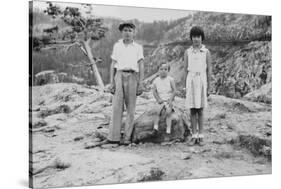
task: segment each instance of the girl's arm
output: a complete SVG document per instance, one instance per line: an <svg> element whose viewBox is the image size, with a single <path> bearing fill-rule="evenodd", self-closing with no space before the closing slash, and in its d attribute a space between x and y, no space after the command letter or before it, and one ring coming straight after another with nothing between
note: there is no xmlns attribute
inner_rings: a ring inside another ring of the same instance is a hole
<svg viewBox="0 0 281 189"><path fill-rule="evenodd" d="M206 60L207 64L207 93L208 97L211 91L211 86L210 88L211 84L212 66L212 62L211 55L209 51L208 50L206 55L207 61Z"/></svg>
<svg viewBox="0 0 281 189"><path fill-rule="evenodd" d="M174 79L169 82L171 82L170 85L171 83L172 92L171 96L169 100L169 102L170 104L173 100L174 102L174 99L176 95L176 86L174 80Z"/></svg>
<svg viewBox="0 0 281 189"><path fill-rule="evenodd" d="M164 101L159 97L159 96L157 91L155 83L153 83L153 90L152 88L153 92L153 95L159 105L160 104Z"/></svg>
<svg viewBox="0 0 281 189"><path fill-rule="evenodd" d="M184 84L186 84L186 78L188 73L187 68L188 70L188 54L186 49L184 56L184 76L183 81L184 79Z"/></svg>

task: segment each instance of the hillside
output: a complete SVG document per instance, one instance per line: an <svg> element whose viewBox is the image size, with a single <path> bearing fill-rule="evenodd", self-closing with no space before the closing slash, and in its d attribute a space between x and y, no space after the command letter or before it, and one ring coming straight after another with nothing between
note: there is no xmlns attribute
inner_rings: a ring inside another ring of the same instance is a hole
<svg viewBox="0 0 281 189"><path fill-rule="evenodd" d="M152 48L144 48L145 60L145 73L146 77L150 76L156 73L158 64L163 61L168 62L172 65L171 75L176 79L179 89L184 94L182 78L183 58L184 51L189 47L189 31L193 25L197 25L201 26L205 29L206 39L205 44L212 54L213 64L213 70L212 89L214 93L234 98L240 98L248 93L258 89L264 84L271 82L271 16L265 16L203 12L194 12L194 14L188 16L171 22L161 21L150 23L143 23L133 19L133 21L137 26L136 40L142 44L152 45ZM87 60L78 48L74 48L69 53L59 52L34 52L33 61L33 73L35 74L45 70L54 70L58 72L66 73L72 77L82 78L87 85L95 85L95 80L88 66L83 66ZM110 18L104 18L104 25L109 28L105 38L99 41L93 50L94 56L102 58L102 63L98 64L99 70L105 83L109 82L109 68L111 61L110 57L113 44L121 37L120 33L117 29L121 20ZM37 10L34 15L34 32L37 36L44 26L53 25L58 25L62 28L65 26L57 20L52 20Z"/></svg>
<svg viewBox="0 0 281 189"><path fill-rule="evenodd" d="M233 40L254 40L266 38L271 38L271 17L269 16L250 15L244 14L217 13L211 12L196 12L191 16L187 17L174 27L167 31L166 35L164 37L165 42L186 40L189 39L189 32L192 27L196 25L204 28L206 40L216 41Z"/></svg>
<svg viewBox="0 0 281 189"><path fill-rule="evenodd" d="M258 89L263 85L271 82L271 54L272 50L271 43L271 17L263 16L216 13L202 12L198 12L180 21L178 25L168 30L162 41L162 45L155 49L150 56L146 57L145 62L145 72L147 77L151 76L157 72L157 66L162 62L168 62L171 66L170 75L174 77L180 91L184 97L183 74L183 59L184 51L190 46L189 35L189 31L193 25L198 25L203 27L207 39L203 42L210 51L212 55L212 66L213 70L212 83L212 89L213 93L227 96L233 98L240 98L249 93Z"/></svg>

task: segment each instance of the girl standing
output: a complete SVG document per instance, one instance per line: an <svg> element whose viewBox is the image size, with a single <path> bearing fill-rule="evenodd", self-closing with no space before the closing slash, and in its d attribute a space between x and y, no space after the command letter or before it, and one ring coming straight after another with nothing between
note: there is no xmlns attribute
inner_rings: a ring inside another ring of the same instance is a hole
<svg viewBox="0 0 281 189"><path fill-rule="evenodd" d="M192 131L192 137L190 141L189 140L189 145L199 144L200 146L204 145L203 137L204 139L203 130L203 126L204 114L203 110L207 107L207 97L210 93L210 88L211 66L211 56L209 50L201 43L205 39L203 28L196 26L190 30L190 38L192 41L192 46L185 51L184 59L185 63L184 71L185 69L186 87L186 105L190 110L190 115Z"/></svg>

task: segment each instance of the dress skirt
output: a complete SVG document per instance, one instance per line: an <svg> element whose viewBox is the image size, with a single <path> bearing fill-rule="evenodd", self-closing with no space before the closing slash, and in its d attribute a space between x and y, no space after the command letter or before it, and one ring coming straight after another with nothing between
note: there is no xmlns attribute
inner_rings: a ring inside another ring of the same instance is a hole
<svg viewBox="0 0 281 189"><path fill-rule="evenodd" d="M189 108L206 108L207 106L207 80L206 73L204 72L190 72L187 74L186 83L186 107Z"/></svg>

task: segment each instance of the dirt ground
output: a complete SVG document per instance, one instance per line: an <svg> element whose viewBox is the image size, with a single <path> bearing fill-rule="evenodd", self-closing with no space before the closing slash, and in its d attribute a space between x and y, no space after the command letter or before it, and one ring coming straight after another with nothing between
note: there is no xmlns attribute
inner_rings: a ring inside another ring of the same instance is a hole
<svg viewBox="0 0 281 189"><path fill-rule="evenodd" d="M106 145L94 148L86 148L89 144L99 141L95 134L97 129L101 127L108 128L112 108L110 94L106 94L75 84L51 84L32 88L32 105L30 112L32 119L30 131L32 135L32 149L31 149L33 168L31 172L34 188L58 187L120 183L127 183L145 181L189 179L198 178L266 174L271 174L272 167L271 162L271 106L253 102L232 99L214 95L209 97L209 106L205 112L205 136L206 146L188 146L186 142L176 142L155 144L151 143L143 143L126 146ZM153 104L152 94L148 93L137 99L136 118ZM184 107L184 99L176 98L176 105Z"/></svg>

